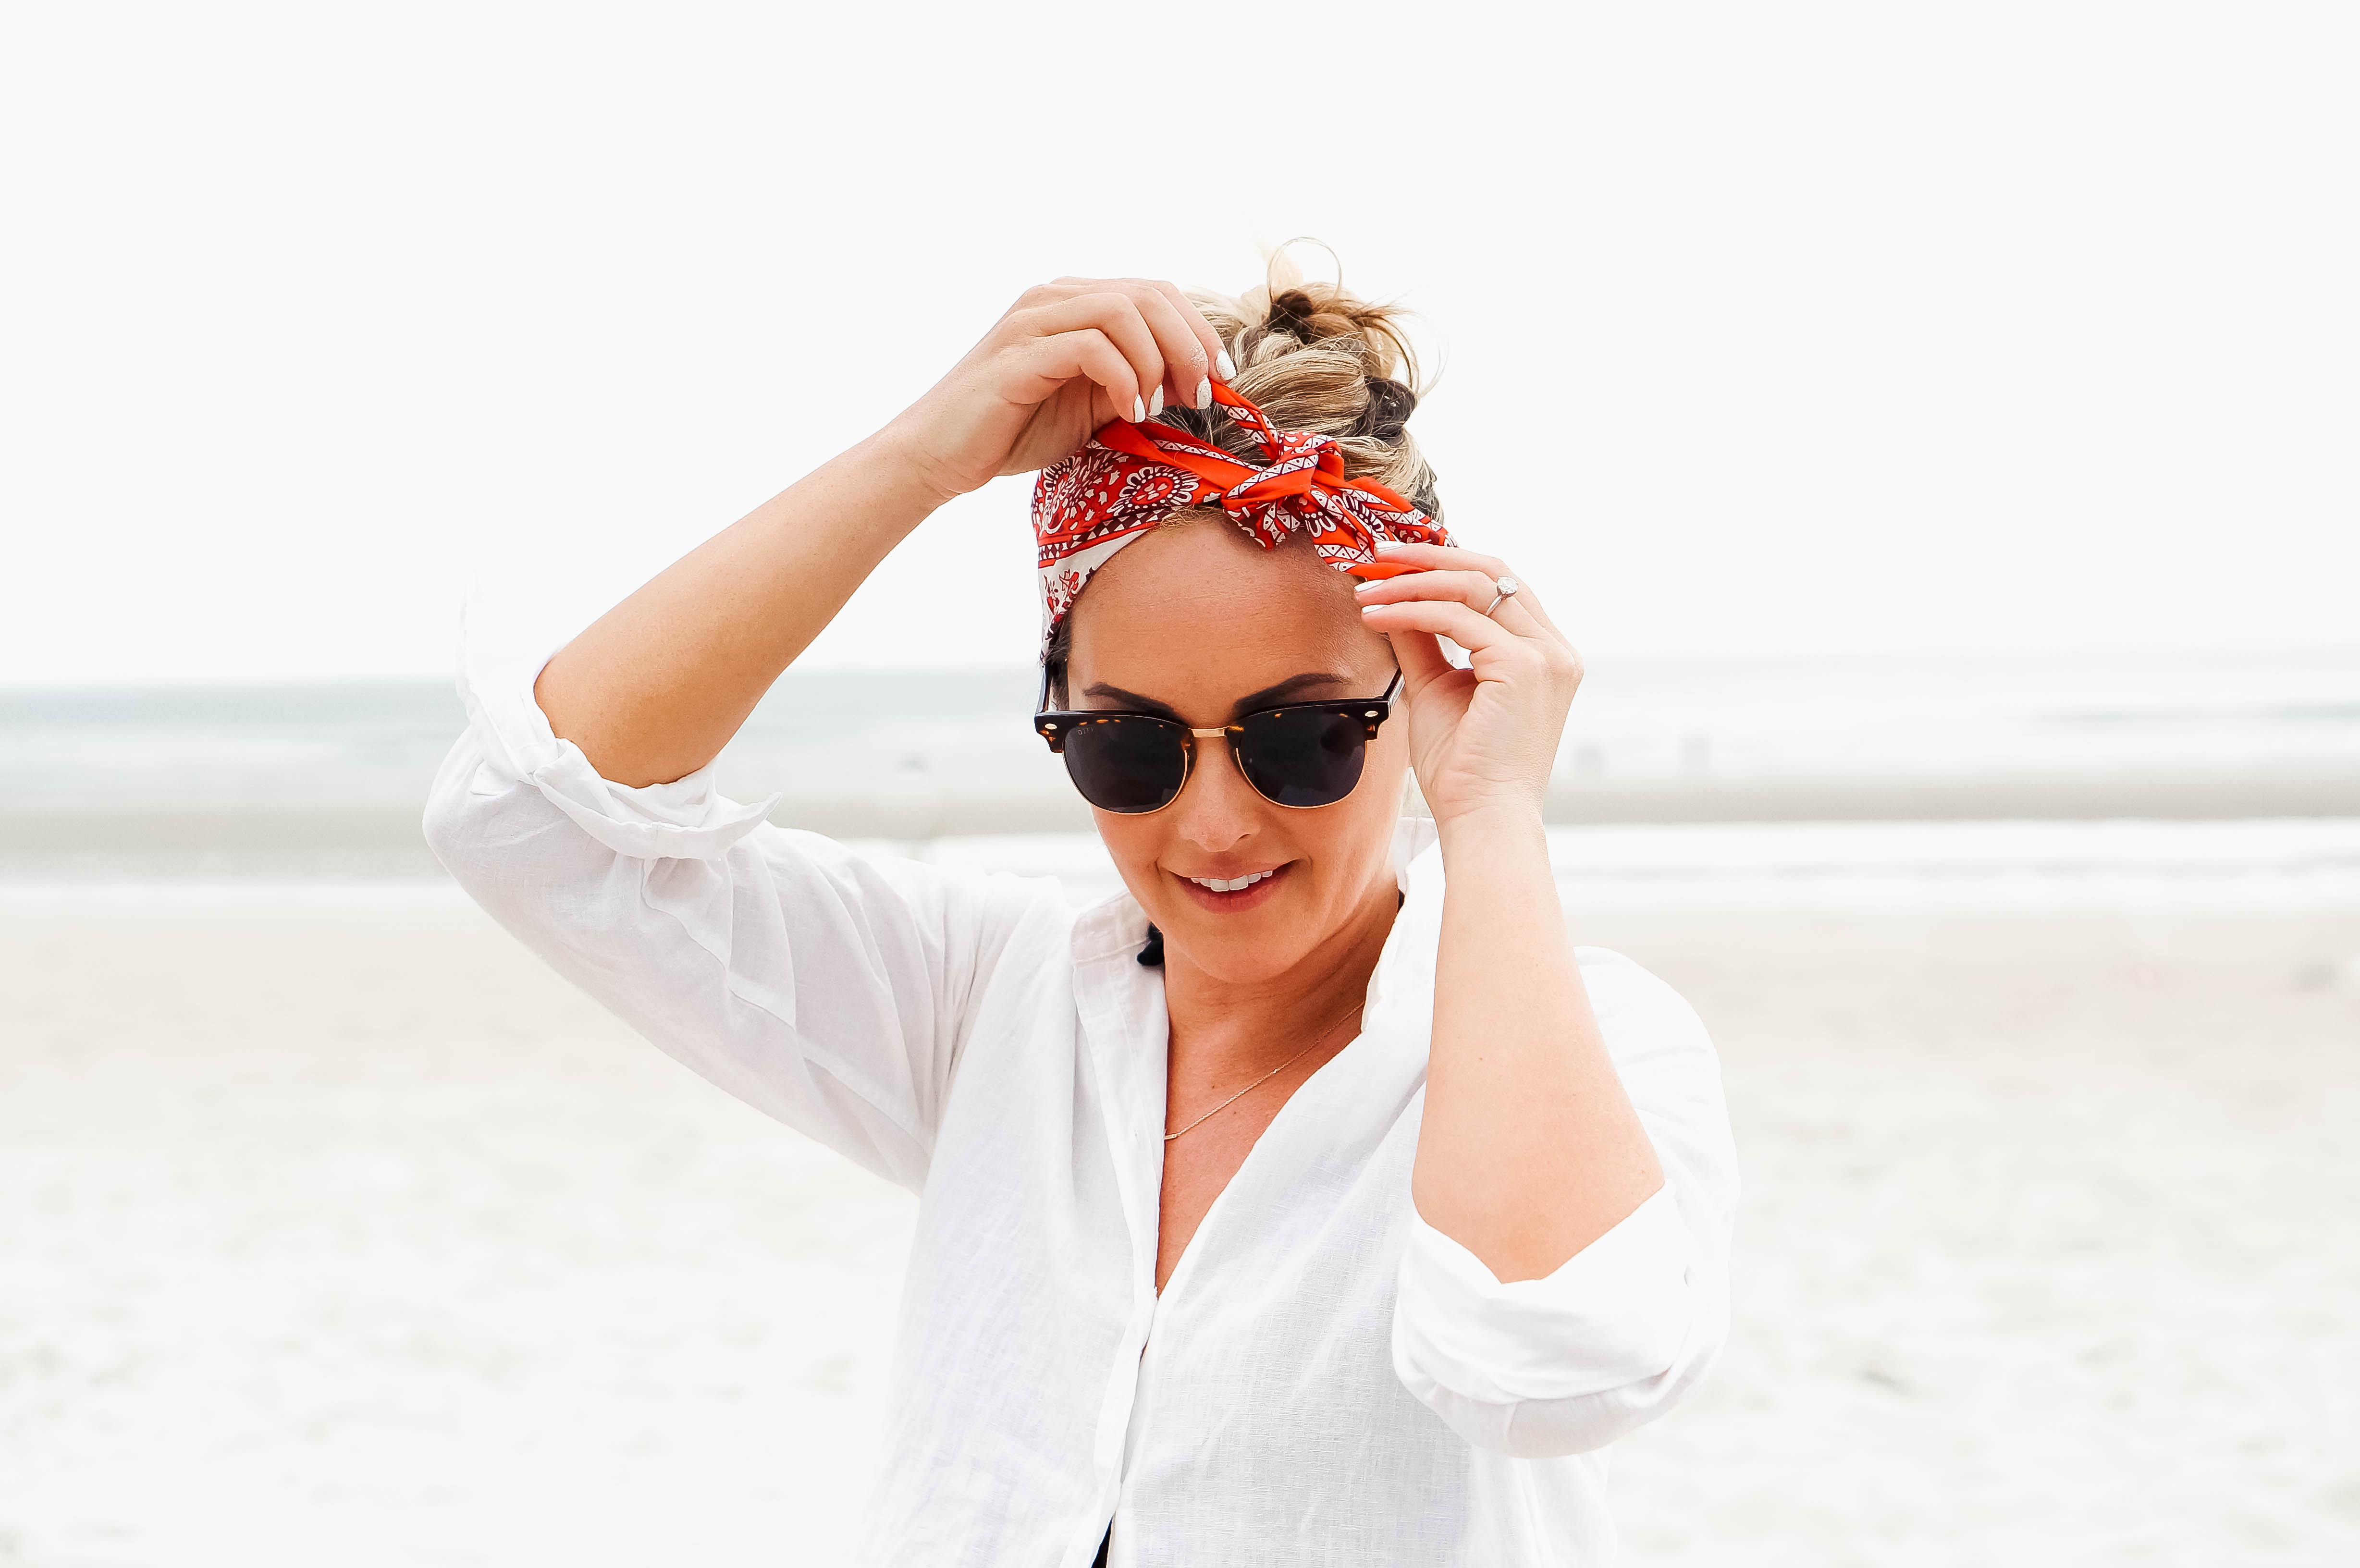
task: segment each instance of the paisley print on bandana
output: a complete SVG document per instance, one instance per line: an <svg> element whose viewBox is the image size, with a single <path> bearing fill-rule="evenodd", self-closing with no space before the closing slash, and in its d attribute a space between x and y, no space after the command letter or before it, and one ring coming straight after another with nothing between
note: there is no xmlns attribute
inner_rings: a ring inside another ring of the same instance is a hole
<svg viewBox="0 0 2360 1568"><path fill-rule="evenodd" d="M1267 463L1259 468L1169 425L1115 420L1101 428L1082 449L1041 472L1031 505L1043 613L1043 649L1091 573L1124 546L1179 510L1194 506L1218 506L1264 549L1275 549L1296 531L1308 531L1321 559L1340 571L1364 576L1386 575L1372 549L1382 542L1448 544L1444 527L1402 496L1374 482L1346 478L1341 450L1328 435L1277 430L1256 405L1218 383L1212 394L1234 421L1254 434Z"/></svg>

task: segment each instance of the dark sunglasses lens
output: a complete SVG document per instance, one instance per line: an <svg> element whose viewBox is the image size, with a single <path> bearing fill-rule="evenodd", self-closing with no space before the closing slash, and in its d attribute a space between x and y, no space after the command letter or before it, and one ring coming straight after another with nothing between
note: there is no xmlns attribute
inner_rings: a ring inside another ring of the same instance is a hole
<svg viewBox="0 0 2360 1568"><path fill-rule="evenodd" d="M1251 715L1243 722L1242 733L1237 735L1237 762L1251 784L1268 799L1282 806L1306 808L1330 805L1350 794L1361 775L1366 747L1366 733L1362 720L1333 712L1307 709Z"/></svg>
<svg viewBox="0 0 2360 1568"><path fill-rule="evenodd" d="M1117 717L1078 722L1065 738L1062 752L1070 778L1086 800L1103 811L1126 814L1148 813L1169 804L1179 794L1186 774L1186 755L1178 731L1173 725L1150 719Z"/></svg>

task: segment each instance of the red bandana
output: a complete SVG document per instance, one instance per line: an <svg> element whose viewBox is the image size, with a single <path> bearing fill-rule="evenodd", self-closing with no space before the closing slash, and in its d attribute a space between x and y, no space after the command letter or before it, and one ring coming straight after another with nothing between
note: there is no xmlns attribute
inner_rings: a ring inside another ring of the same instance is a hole
<svg viewBox="0 0 2360 1568"><path fill-rule="evenodd" d="M1279 431L1251 401L1217 383L1212 394L1233 420L1254 432L1269 463L1258 469L1171 426L1117 419L1101 428L1079 451L1041 471L1032 503L1046 639L1068 611L1089 574L1123 547L1184 507L1218 506L1264 549L1275 549L1295 530L1307 529L1322 559L1338 570L1365 578L1382 578L1403 570L1377 561L1371 547L1380 542L1450 543L1444 527L1397 494L1371 481L1345 478L1343 454L1333 438L1307 431Z"/></svg>

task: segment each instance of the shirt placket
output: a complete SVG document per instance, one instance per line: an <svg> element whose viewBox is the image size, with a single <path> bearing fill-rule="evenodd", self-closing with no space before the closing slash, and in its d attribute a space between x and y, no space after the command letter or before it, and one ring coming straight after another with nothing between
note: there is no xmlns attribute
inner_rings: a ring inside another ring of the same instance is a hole
<svg viewBox="0 0 2360 1568"><path fill-rule="evenodd" d="M1102 1097L1099 1105L1132 1251L1131 1311L1104 1388L1093 1456L1098 1483L1094 1530L1104 1530L1120 1505L1142 1388L1145 1352L1161 1308L1153 1280L1159 1233L1165 1083L1164 1059L1167 1024L1159 976L1136 965L1134 942L1076 964L1076 1000ZM1110 1568L1125 1560L1120 1529L1109 1558Z"/></svg>

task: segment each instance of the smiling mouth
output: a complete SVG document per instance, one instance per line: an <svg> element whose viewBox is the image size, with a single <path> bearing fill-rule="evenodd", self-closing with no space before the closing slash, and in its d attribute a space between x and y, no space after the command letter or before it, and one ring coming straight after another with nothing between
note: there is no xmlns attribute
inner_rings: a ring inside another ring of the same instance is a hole
<svg viewBox="0 0 2360 1568"><path fill-rule="evenodd" d="M1251 873L1233 878L1204 877L1190 877L1183 878L1216 893L1228 893L1240 891L1276 875L1276 868Z"/></svg>

